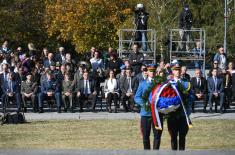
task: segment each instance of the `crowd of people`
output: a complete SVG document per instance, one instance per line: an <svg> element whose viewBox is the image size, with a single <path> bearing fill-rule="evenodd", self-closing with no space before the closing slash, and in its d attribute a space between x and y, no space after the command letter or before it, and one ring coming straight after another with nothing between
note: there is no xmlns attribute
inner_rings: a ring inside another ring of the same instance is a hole
<svg viewBox="0 0 235 155"><path fill-rule="evenodd" d="M57 52L50 51L45 47L41 52L36 49L32 43L28 43L28 49L23 49L19 46L15 51L8 46L8 41L4 41L0 49L0 58L1 66L0 68L1 100L3 107L7 107L10 101L15 101L18 111L28 112L29 105L32 106L34 112L44 113L45 102L55 101L58 113L65 112L76 112L77 107L79 107L79 112L83 112L83 109L90 106L92 112L97 112L96 103L100 100L99 96L106 99L108 113L120 111L120 105L123 105L123 111L127 112L132 111L138 111L139 107L135 105L134 96L141 81L146 80L148 76L147 71L148 64L146 64L145 57L139 50L139 46L136 44L133 45L132 50L127 60L121 60L115 50L110 47L107 52L100 52L93 46L89 52L84 54L85 58L79 61L73 57L71 52L66 51L65 47L59 47ZM228 62L222 46L218 46L218 53L214 56L213 65L208 75L208 78L202 76L201 68L195 69L195 77L191 78L187 71L187 66L181 66L181 78L186 81L191 82L191 87L194 94L195 100L203 100L205 104L203 111L206 112L208 102L209 106L209 112L212 112L213 102L218 100L220 107L220 112L223 113L230 105L234 96L234 82L231 81L234 76L234 67L232 62ZM154 74L164 77L170 77L172 72L171 64L162 60L155 65L158 65ZM215 104L215 111L217 111L217 104ZM191 109L194 113L194 104ZM114 109L111 108L114 103Z"/></svg>

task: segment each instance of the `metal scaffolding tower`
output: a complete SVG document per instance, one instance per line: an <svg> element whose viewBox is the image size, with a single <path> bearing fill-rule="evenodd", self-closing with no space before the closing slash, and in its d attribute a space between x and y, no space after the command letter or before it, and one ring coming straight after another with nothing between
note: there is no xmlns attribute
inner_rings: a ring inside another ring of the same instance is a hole
<svg viewBox="0 0 235 155"><path fill-rule="evenodd" d="M206 35L204 30L200 28L194 28L190 30L175 29L171 29L170 32L170 62L175 59L182 61L182 62L187 61L187 64L192 63L196 62L195 61L203 63L202 64L202 71L204 76L205 74L205 55L206 57L205 51L205 47L206 43L205 38ZM196 48L196 43L200 43L200 44L199 48ZM182 36L183 33L186 36Z"/></svg>
<svg viewBox="0 0 235 155"><path fill-rule="evenodd" d="M235 0L224 0L224 51L228 56L227 43L227 34L228 22L228 18L231 12L233 12L235 9Z"/></svg>
<svg viewBox="0 0 235 155"><path fill-rule="evenodd" d="M118 53L119 51L119 56L121 59L126 60L128 59L128 55L132 52L132 46L134 43L138 43L141 44L141 41L135 41L135 35L138 30L134 29L120 29L118 34L119 36L119 46ZM157 44L156 35L156 31L151 29L147 29L149 30L146 30L147 36L147 51L144 51L140 49L140 52L144 54L145 58L144 58L146 63L156 63L156 42ZM143 31L142 29L141 31Z"/></svg>

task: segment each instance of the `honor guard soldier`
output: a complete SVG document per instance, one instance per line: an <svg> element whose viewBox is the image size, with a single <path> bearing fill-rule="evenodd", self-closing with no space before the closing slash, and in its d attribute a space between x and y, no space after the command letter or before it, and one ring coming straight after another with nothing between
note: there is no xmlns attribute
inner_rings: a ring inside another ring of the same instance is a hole
<svg viewBox="0 0 235 155"><path fill-rule="evenodd" d="M136 104L138 104L141 108L140 114L141 116L141 133L142 131L144 149L150 149L150 136L151 128L152 128L154 136L153 147L153 149L159 149L161 140L162 130L157 130L154 125L153 122L151 115L152 115L151 112L149 105L150 100L149 102L148 100L146 104L143 98L143 97L146 92L153 84L152 80L156 74L155 75L156 70L156 66L152 64L153 65L149 65L147 69L148 69L148 77L147 79L142 81L139 85L136 93L134 99ZM164 117L160 116L161 122L163 122L163 118Z"/></svg>

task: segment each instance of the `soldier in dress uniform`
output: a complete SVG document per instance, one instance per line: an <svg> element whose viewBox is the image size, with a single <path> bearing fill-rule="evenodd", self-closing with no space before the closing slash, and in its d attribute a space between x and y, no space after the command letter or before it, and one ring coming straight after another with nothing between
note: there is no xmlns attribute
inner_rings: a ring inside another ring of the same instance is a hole
<svg viewBox="0 0 235 155"><path fill-rule="evenodd" d="M35 113L37 110L37 106L35 100L36 95L38 88L38 87L37 83L33 81L32 77L32 73L29 72L26 76L26 78L27 80L22 82L21 87L22 100L24 108L24 112L27 112L27 105L26 100L29 99L30 99L33 106L33 109Z"/></svg>
<svg viewBox="0 0 235 155"><path fill-rule="evenodd" d="M148 108L150 100L149 102L148 100L146 104L143 98L143 97L146 91L152 86L153 82L152 82L154 77L156 74L156 66L154 65L149 65L148 68L148 77L147 79L142 81L139 85L135 95L134 97L135 103L141 107L140 116L141 114L141 133L142 131L144 149L150 149L150 136L151 128L152 128L154 136L153 147L153 149L159 149L161 140L162 130L157 130L154 125L153 122L151 115L151 111L149 106ZM161 123L163 122L163 117L161 116L160 115Z"/></svg>
<svg viewBox="0 0 235 155"><path fill-rule="evenodd" d="M167 120L168 130L171 137L171 146L172 150L185 150L185 146L187 131L188 133L189 125L190 121L187 116L189 116L191 112L192 108L193 96L191 92L192 92L190 88L190 83L187 81L185 81L180 77L181 73L180 74L181 70L179 63L174 63L171 68L172 68L172 75L173 73L172 79L170 79L172 84L176 86L180 96L181 100L181 104L182 104L175 112L169 113ZM180 138L177 140L178 136Z"/></svg>
<svg viewBox="0 0 235 155"><path fill-rule="evenodd" d="M64 110L66 113L69 107L70 109L70 110L73 114L74 110L73 99L74 85L73 81L71 79L71 74L68 72L66 72L64 78L62 85L62 98L65 108L64 106Z"/></svg>

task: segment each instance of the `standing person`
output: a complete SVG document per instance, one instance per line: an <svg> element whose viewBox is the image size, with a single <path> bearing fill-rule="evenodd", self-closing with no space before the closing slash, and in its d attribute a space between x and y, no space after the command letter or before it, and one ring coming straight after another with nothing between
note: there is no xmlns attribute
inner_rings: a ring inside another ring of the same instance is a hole
<svg viewBox="0 0 235 155"><path fill-rule="evenodd" d="M113 53L111 54L110 55L110 61L109 59L108 63L107 67L108 66L107 68L112 70L115 72L115 76L116 75L120 73L120 68L122 64L122 62L120 61L118 61L117 55Z"/></svg>
<svg viewBox="0 0 235 155"><path fill-rule="evenodd" d="M147 68L146 65L143 64L141 67L141 72L136 75L137 81L138 79L138 83L140 83L142 81L147 79L147 74L148 76L147 72Z"/></svg>
<svg viewBox="0 0 235 155"><path fill-rule="evenodd" d="M201 42L197 41L196 43L196 47L192 49L192 51L194 55L194 57L196 57L198 59L202 59L204 57L205 51L201 48L203 48L201 44ZM198 68L202 70L203 66L203 60L195 60L194 62L195 68Z"/></svg>
<svg viewBox="0 0 235 155"><path fill-rule="evenodd" d="M39 58L40 57L38 53L40 52L38 51L37 50L34 45L33 43L28 43L28 51L29 49L28 53L30 57L31 60L38 60Z"/></svg>
<svg viewBox="0 0 235 155"><path fill-rule="evenodd" d="M215 99L216 99L215 112L217 112L217 103L219 100L220 106L220 113L223 113L224 99L224 88L223 79L219 77L218 76L218 71L215 67L212 71L212 77L210 77L207 79L208 87L208 92L209 100L208 102L210 107L210 111L208 112L212 113L212 108L214 100Z"/></svg>
<svg viewBox="0 0 235 155"><path fill-rule="evenodd" d="M187 67L186 66L182 66L181 69L181 79L185 81L190 82L190 76L187 72Z"/></svg>
<svg viewBox="0 0 235 155"><path fill-rule="evenodd" d="M61 63L59 64L64 64L65 60L65 51L64 47L59 47L58 52L55 56L55 61Z"/></svg>
<svg viewBox="0 0 235 155"><path fill-rule="evenodd" d="M222 73L226 73L227 61L227 57L225 53L224 54L224 49L223 45L218 45L217 48L218 51L214 57L214 62L216 61L218 62L218 66L222 71Z"/></svg>
<svg viewBox="0 0 235 155"><path fill-rule="evenodd" d="M225 107L226 109L230 109L230 103L232 102L233 98L233 94L235 95L235 93L233 93L232 87L233 86L234 88L234 84L232 84L232 76L235 72L235 71L233 67L234 66L233 63L234 62L229 62L228 65L228 69L225 76L225 89L224 87L225 99L226 102Z"/></svg>
<svg viewBox="0 0 235 155"><path fill-rule="evenodd" d="M149 15L150 14L146 12L143 4L137 4L136 8L135 9L135 21L134 21L136 29L136 34L135 34L136 36L135 41L137 41L139 45L140 44L139 42L143 43L142 44L142 47L143 51L147 51L147 27Z"/></svg>
<svg viewBox="0 0 235 155"><path fill-rule="evenodd" d="M171 80L171 83L176 86L177 89L182 100L179 102L181 102L181 106L174 112L170 113L167 119L167 123L168 129L171 139L171 146L172 150L185 150L186 136L188 131L189 125L187 121L188 116L191 114L191 109L192 109L191 105L193 100L193 97L190 88L190 83L186 81L183 81L180 76L181 74L181 69L179 65L180 64L174 64L176 65L172 66L172 72L173 76ZM180 84L182 88L179 87L179 83ZM187 93L183 93L185 92L186 89L187 91ZM183 104L184 106L184 107L182 106Z"/></svg>
<svg viewBox="0 0 235 155"><path fill-rule="evenodd" d="M189 42L188 41L190 40L190 36L192 39L191 32L188 30L192 30L191 29L193 22L193 16L189 8L189 5L187 4L185 4L183 9L181 13L180 12L179 22L179 26L180 32L179 30L181 41L184 41L183 45L180 41L179 47L180 46L181 49L179 49L183 51L187 50L188 51L189 49L188 44L186 47L186 43L185 41Z"/></svg>
<svg viewBox="0 0 235 155"><path fill-rule="evenodd" d="M150 136L151 128L152 126L153 134L154 134L153 149L159 149L161 140L162 130L157 130L154 125L151 115L151 111L146 108L146 104L143 99L143 96L148 89L153 85L152 79L153 79L155 75L156 67L153 65L149 66L148 67L148 78L140 83L134 97L135 103L141 107L140 116L141 114L141 130L143 138L143 145L145 150L149 150L151 148L150 145ZM160 116L161 121L163 124L163 118L164 117ZM148 105L150 101L148 101L147 105Z"/></svg>
<svg viewBox="0 0 235 155"><path fill-rule="evenodd" d="M95 72L99 69L103 69L103 61L100 57L100 52L96 51L94 53L94 57L90 59L90 61L92 68L93 72Z"/></svg>
<svg viewBox="0 0 235 155"><path fill-rule="evenodd" d="M137 74L141 71L140 70L142 64L144 60L144 56L143 54L139 52L139 48L138 44L134 44L133 47L133 53L132 51L129 55L129 59L128 57L129 60L134 73ZM128 66L125 67L129 68Z"/></svg>

